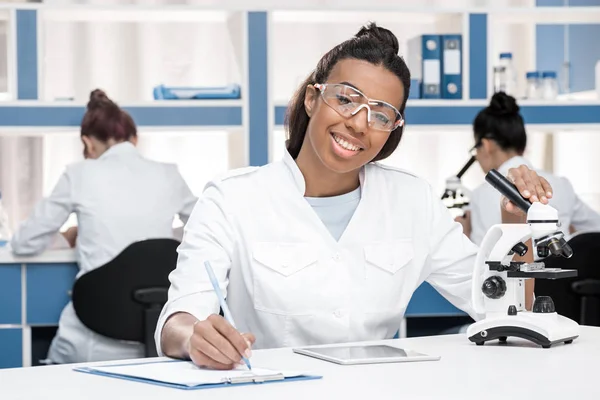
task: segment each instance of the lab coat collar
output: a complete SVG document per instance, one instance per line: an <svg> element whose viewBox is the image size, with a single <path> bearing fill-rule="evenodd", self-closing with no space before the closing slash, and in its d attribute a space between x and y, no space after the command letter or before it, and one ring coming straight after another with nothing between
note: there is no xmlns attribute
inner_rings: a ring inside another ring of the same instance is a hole
<svg viewBox="0 0 600 400"><path fill-rule="evenodd" d="M521 156L515 156L504 162L498 169L498 171L502 174L506 176L508 174L508 170L512 168L516 168L520 166L521 165L526 165L529 169L534 169L533 165L525 158Z"/></svg>
<svg viewBox="0 0 600 400"><path fill-rule="evenodd" d="M292 176L295 185L298 191L304 196L306 189L306 185L304 177L302 173L297 164L288 151L286 146L284 151L283 158L283 162L290 172ZM364 187L365 183L365 173L366 167L362 167L359 176L360 185L362 189L363 197L365 191Z"/></svg>
<svg viewBox="0 0 600 400"><path fill-rule="evenodd" d="M136 153L137 151L136 147L132 143L128 141L123 142L119 143L112 146L103 153L98 159L101 159L115 155L132 153Z"/></svg>

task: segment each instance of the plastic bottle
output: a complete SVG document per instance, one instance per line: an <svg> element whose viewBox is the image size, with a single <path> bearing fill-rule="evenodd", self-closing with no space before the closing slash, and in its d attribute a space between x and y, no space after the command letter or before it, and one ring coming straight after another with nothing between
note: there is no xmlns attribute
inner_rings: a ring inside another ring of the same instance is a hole
<svg viewBox="0 0 600 400"><path fill-rule="evenodd" d="M557 98L558 94L558 87L557 76L556 72L552 71L544 71L542 74L542 91L544 100L552 100Z"/></svg>
<svg viewBox="0 0 600 400"><path fill-rule="evenodd" d="M500 66L504 67L504 92L509 95L516 97L518 96L517 79L516 70L514 66L512 57L512 53L500 53Z"/></svg>
<svg viewBox="0 0 600 400"><path fill-rule="evenodd" d="M534 72L526 72L526 80L527 84L526 91L526 99L537 99L541 98L541 74L536 71Z"/></svg>
<svg viewBox="0 0 600 400"><path fill-rule="evenodd" d="M494 74L494 93L501 92L505 92L505 68L500 66L497 66L493 68Z"/></svg>
<svg viewBox="0 0 600 400"><path fill-rule="evenodd" d="M0 191L0 247L4 246L9 242L11 236L8 224L8 218L6 213L2 205L2 195Z"/></svg>

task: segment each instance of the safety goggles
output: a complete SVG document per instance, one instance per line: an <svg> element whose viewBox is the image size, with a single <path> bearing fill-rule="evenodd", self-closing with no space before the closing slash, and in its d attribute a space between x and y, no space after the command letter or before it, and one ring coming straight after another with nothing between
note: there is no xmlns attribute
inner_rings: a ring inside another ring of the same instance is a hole
<svg viewBox="0 0 600 400"><path fill-rule="evenodd" d="M401 114L395 107L388 103L383 101L370 99L358 90L350 86L343 84L317 84L313 86L319 90L325 103L334 110L344 117L349 118L355 115L364 108L367 112L369 127L378 130L386 131L390 132L403 125L404 120Z"/></svg>

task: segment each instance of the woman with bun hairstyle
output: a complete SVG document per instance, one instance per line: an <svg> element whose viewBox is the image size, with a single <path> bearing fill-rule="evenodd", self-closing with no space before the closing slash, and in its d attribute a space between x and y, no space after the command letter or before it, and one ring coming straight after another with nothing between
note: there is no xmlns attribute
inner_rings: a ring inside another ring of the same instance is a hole
<svg viewBox="0 0 600 400"><path fill-rule="evenodd" d="M476 158L485 174L494 168L504 175L512 168L524 165L533 170L533 165L523 155L526 149L527 139L524 121L515 98L502 92L494 94L488 106L479 112L473 123ZM568 235L570 230L600 230L600 215L583 202L576 194L571 184L566 178L556 176L546 171L536 170L535 174L542 176L548 181L554 190L554 195L548 203L558 210L562 230ZM463 218L456 219L463 224L465 233L476 244L480 245L486 233L493 225L501 223L501 211L498 206L501 196L492 186L485 182L472 192L469 209Z"/></svg>
<svg viewBox="0 0 600 400"><path fill-rule="evenodd" d="M186 222L197 199L192 193L175 165L156 162L143 158L136 149L137 133L133 119L101 91L95 90L91 95L81 126L81 137L85 148L84 152L86 159L68 166L49 196L38 203L30 217L21 224L11 241L12 251L19 255L31 255L43 252L72 212L76 214L78 222L76 253L80 271L77 277L103 265L111 260L132 243L147 239L173 237L172 225L176 215ZM78 319L70 302L61 313L58 331L49 351L48 358L52 363L66 363L99 361L142 357L144 353L143 345L139 343L122 342L99 335L89 330Z"/></svg>
<svg viewBox="0 0 600 400"><path fill-rule="evenodd" d="M208 184L186 226L176 270L171 274L170 296L158 322L155 339L160 354L192 360L197 365L220 369L234 368L244 355L251 356L251 347L266 348L393 338L414 290L426 280L455 305L475 317L471 305L471 278L477 247L471 243L426 182L407 172L377 163L394 152L403 135L405 107L409 93L410 73L399 53L398 41L391 31L371 24L325 54L296 93L288 107L286 151L282 160L263 166L234 171ZM543 179L532 179L525 167L508 172L521 191L531 190L530 199L551 189ZM236 328L219 315L219 304L203 263L209 261L225 294ZM516 210L511 203L506 210Z"/></svg>

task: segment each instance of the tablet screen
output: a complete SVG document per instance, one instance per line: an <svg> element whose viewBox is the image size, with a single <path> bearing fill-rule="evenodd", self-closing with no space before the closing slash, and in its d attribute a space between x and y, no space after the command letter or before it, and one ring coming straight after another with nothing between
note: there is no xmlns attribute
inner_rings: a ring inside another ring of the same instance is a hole
<svg viewBox="0 0 600 400"><path fill-rule="evenodd" d="M383 345L374 345L370 346L333 347L317 348L310 349L312 352L336 359L369 359L408 357L412 355L418 355L418 353L408 352L402 349Z"/></svg>

